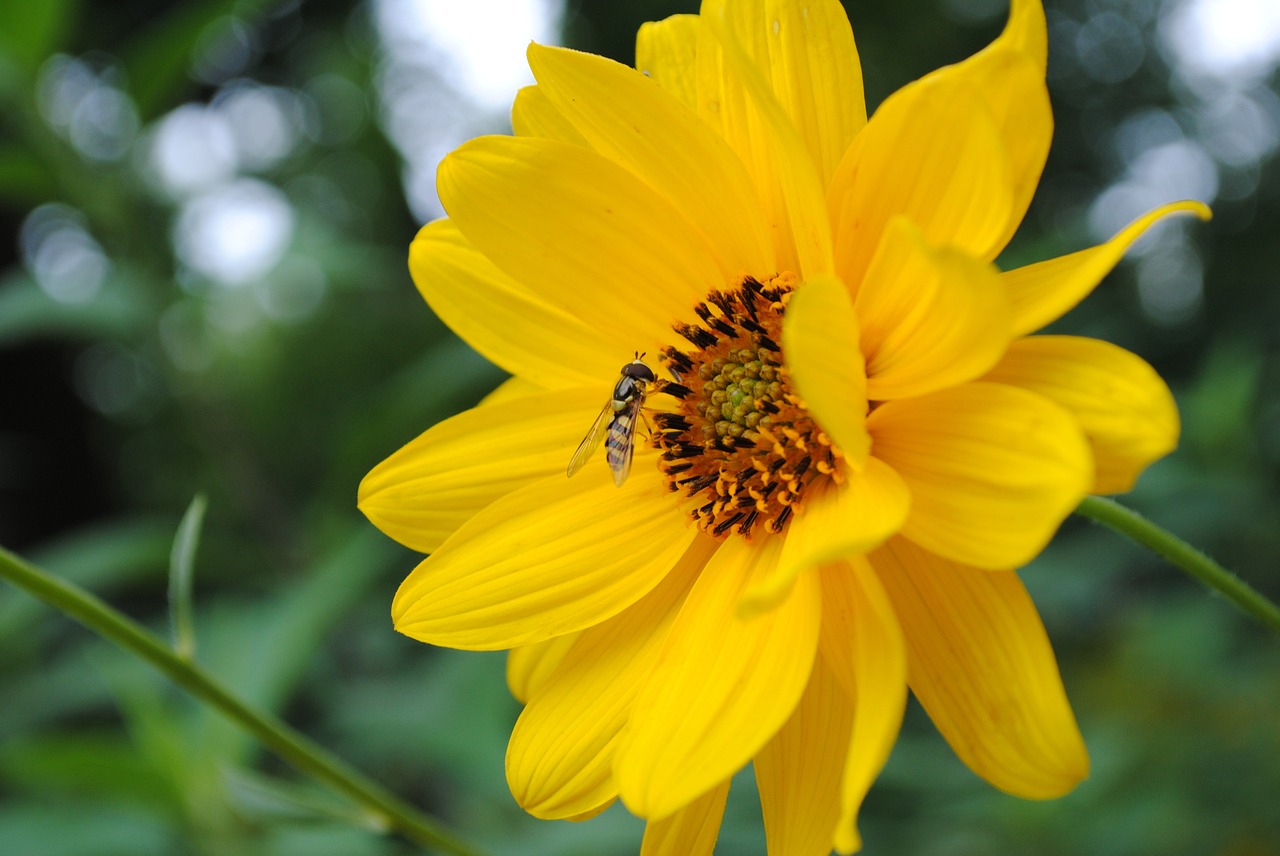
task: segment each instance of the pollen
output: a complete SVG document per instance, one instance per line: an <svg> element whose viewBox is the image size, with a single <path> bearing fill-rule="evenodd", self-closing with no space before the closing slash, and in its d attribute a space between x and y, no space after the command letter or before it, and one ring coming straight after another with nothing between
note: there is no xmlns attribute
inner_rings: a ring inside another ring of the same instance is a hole
<svg viewBox="0 0 1280 856"><path fill-rule="evenodd" d="M700 528L719 538L733 532L749 537L756 531L780 532L803 505L805 493L820 479L840 481L840 455L792 389L780 342L783 315L797 276L785 272L763 281L747 276L731 289L711 292L694 310L701 323L676 325L675 331L691 344L686 350L668 346L661 355L678 383L666 383L662 391L678 400L679 407L656 415L652 441L660 451L660 463L670 490L684 495L689 512Z"/></svg>

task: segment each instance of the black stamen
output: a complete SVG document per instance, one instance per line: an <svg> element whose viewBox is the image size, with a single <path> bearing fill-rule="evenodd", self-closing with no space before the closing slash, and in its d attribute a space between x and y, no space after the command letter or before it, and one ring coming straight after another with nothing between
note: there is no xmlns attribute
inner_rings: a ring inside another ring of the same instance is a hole
<svg viewBox="0 0 1280 856"><path fill-rule="evenodd" d="M685 324L677 324L674 328L678 334L699 348L709 348L717 343L718 339L713 333L698 326Z"/></svg>
<svg viewBox="0 0 1280 856"><path fill-rule="evenodd" d="M745 516L744 512L739 512L720 522L713 530L713 534L717 536L721 535Z"/></svg>
<svg viewBox="0 0 1280 856"><path fill-rule="evenodd" d="M756 510L752 510L747 515L739 527L739 533L743 535L748 535L751 528L759 516L759 512Z"/></svg>
<svg viewBox="0 0 1280 856"><path fill-rule="evenodd" d="M690 429L691 426L687 419L677 413L667 412L658 412L653 415L654 422L664 430L684 431Z"/></svg>
<svg viewBox="0 0 1280 856"><path fill-rule="evenodd" d="M792 506L789 505L784 507L775 520L774 525L774 532L780 532L786 522L792 514Z"/></svg>
<svg viewBox="0 0 1280 856"><path fill-rule="evenodd" d="M731 317L736 314L734 311L734 306L730 296L723 292L716 291L710 294L708 298L727 316Z"/></svg>
<svg viewBox="0 0 1280 856"><path fill-rule="evenodd" d="M797 478L801 477L807 470L811 464L811 460L810 456L806 455L799 460L794 470L794 477Z"/></svg>
<svg viewBox="0 0 1280 856"><path fill-rule="evenodd" d="M713 318L709 323L714 328L726 336L735 336L737 332L734 327L723 319L719 318Z"/></svg>
<svg viewBox="0 0 1280 856"><path fill-rule="evenodd" d="M671 463L666 468L666 474L670 476L673 475L677 475L692 468L693 464L692 462L684 461L683 462ZM673 489L675 489L673 484Z"/></svg>
<svg viewBox="0 0 1280 856"><path fill-rule="evenodd" d="M670 365L682 372L689 372L693 367L692 358L672 346L668 346L662 349L662 354Z"/></svg>
<svg viewBox="0 0 1280 856"><path fill-rule="evenodd" d="M689 487L690 496L715 484L718 479L718 474L703 474L705 475L689 477L678 481L678 484Z"/></svg>

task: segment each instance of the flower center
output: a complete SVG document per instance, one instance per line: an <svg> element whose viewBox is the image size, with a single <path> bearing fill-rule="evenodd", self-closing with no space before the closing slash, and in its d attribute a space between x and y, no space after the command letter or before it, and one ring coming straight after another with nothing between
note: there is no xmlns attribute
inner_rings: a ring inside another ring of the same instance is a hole
<svg viewBox="0 0 1280 856"><path fill-rule="evenodd" d="M757 526L779 533L800 505L807 488L819 479L841 480L838 466L841 456L790 387L788 372L780 345L782 320L797 275L783 272L763 282L748 276L730 290L713 292L694 309L702 323L674 327L694 347L685 351L670 346L662 351L667 366L681 382L664 384L663 391L680 401L676 411L656 414L653 444L662 451L659 461L671 491L684 492L691 515L701 529L719 537L733 530L748 537Z"/></svg>

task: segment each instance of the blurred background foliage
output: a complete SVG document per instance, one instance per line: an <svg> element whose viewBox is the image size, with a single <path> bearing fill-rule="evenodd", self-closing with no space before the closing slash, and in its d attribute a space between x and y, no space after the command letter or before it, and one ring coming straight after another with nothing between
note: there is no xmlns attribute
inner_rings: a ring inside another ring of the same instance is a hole
<svg viewBox="0 0 1280 856"><path fill-rule="evenodd" d="M431 183L438 157L473 134L504 131L528 39L573 45L631 62L637 25L697 5L659 0L485 0L135 0L0 2L0 299L0 542L164 630L169 547L184 509L198 491L209 499L195 575L197 658L238 693L286 718L494 854L624 854L636 851L641 825L617 807L589 824L535 822L518 811L505 788L501 759L517 707L504 689L502 657L431 650L391 632L390 595L416 558L380 537L354 510L356 483L375 462L431 424L475 402L502 378L422 307L404 266L415 227L439 214ZM1147 207L1186 196L1213 204L1213 224L1168 224L1056 328L1114 340L1151 360L1174 387L1185 420L1182 449L1148 473L1128 502L1220 558L1272 597L1280 597L1280 312L1278 216L1280 9L1273 0L1048 0L1057 135L1042 188L1004 267L1097 243ZM1274 639L1182 576L1109 533L1072 519L1049 551L1023 574L1044 615L1094 761L1092 776L1066 799L1032 804L999 794L964 770L913 704L895 753L862 812L866 852L928 854L1271 854L1280 852L1280 652ZM8 586L0 590L0 848L5 854L397 854L412 848L364 828L354 808L298 775L140 664ZM983 46L1002 26L1004 0L848 0L873 105L899 85ZM763 854L761 826L748 772L732 797L718 853Z"/></svg>

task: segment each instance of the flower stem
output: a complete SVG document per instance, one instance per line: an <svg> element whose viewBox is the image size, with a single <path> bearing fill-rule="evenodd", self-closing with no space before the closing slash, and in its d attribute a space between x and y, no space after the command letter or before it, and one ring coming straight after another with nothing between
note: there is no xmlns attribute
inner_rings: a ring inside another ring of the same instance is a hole
<svg viewBox="0 0 1280 856"><path fill-rule="evenodd" d="M1109 499L1091 496L1084 498L1075 512L1107 526L1155 552L1228 599L1240 610L1253 617L1280 636L1280 607L1203 553L1135 512Z"/></svg>
<svg viewBox="0 0 1280 856"><path fill-rule="evenodd" d="M271 715L255 709L235 696L205 671L166 646L157 636L89 593L38 568L0 547L0 576L82 624L108 640L146 660L194 696L214 706L297 769L325 783L354 800L370 814L371 825L400 834L426 848L457 856L475 856L475 851L445 833L410 804L397 797L336 756Z"/></svg>

